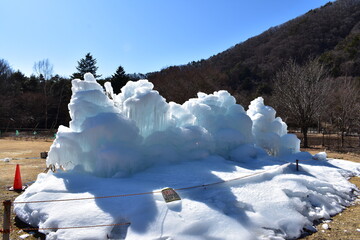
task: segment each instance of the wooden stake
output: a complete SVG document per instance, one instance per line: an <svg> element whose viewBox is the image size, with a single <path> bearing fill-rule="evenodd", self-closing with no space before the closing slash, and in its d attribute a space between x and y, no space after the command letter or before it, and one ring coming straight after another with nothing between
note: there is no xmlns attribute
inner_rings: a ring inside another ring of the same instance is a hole
<svg viewBox="0 0 360 240"><path fill-rule="evenodd" d="M3 228L3 240L9 240L10 238L10 229L11 211L11 204L12 206L11 200L5 200L4 202L3 200L4 211Z"/></svg>
<svg viewBox="0 0 360 240"><path fill-rule="evenodd" d="M299 171L299 160L296 159L296 171Z"/></svg>

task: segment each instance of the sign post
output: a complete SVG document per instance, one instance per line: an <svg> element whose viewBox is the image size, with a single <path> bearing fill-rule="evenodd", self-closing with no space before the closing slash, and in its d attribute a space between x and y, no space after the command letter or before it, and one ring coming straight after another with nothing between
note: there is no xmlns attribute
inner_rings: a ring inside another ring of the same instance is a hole
<svg viewBox="0 0 360 240"><path fill-rule="evenodd" d="M170 188L166 188L161 191L164 199L166 203L172 202L175 201L181 200L180 196L176 193L174 189Z"/></svg>

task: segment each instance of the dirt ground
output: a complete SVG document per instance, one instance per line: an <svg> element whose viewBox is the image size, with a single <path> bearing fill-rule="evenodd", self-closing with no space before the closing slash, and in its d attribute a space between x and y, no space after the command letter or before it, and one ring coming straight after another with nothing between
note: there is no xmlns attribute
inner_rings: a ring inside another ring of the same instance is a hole
<svg viewBox="0 0 360 240"><path fill-rule="evenodd" d="M40 153L49 150L52 143L52 139L44 140L35 140L27 141L23 139L4 138L0 140L0 197L1 203L5 200L14 200L20 193L7 190L7 187L12 186L15 172L16 164L20 165L22 181L23 185L27 183L31 184L31 182L36 180L37 175L46 169L45 159L40 159ZM351 206L347 208L341 213L335 216L328 223L330 229L324 230L321 223L317 226L318 232L301 239L310 240L360 240L360 197ZM329 158L345 159L351 161L360 162L360 154L355 151L355 153L349 152L339 152L327 149L326 150ZM14 216L12 218L12 229L16 229L10 235L11 239L22 239L19 237L27 233L20 229L26 227L17 222ZM302 151L307 151L313 154L323 151L327 148L320 145L307 149L302 149ZM28 240L39 239L44 236L33 232L29 232L33 234L26 238ZM360 188L360 178L356 177L349 180ZM0 228L3 226L3 218L0 216ZM8 162L4 162L3 158L13 158ZM0 215L3 216L3 205L0 208ZM25 158L38 158L36 159L23 159Z"/></svg>
<svg viewBox="0 0 360 240"><path fill-rule="evenodd" d="M315 227L318 231L308 236L300 239L309 240L360 240L360 196L358 196L358 199L354 201L352 205L346 209L341 213L332 217L329 222L327 221L329 228L325 229L321 226L325 223L321 223ZM357 151L355 152L337 152L326 148L320 145L312 148L302 149L302 151L306 151L312 154L324 151L327 153L328 158L342 159L356 162L360 162L360 155ZM360 177L354 177L350 179L350 182L356 185L360 190Z"/></svg>
<svg viewBox="0 0 360 240"><path fill-rule="evenodd" d="M52 140L34 140L28 141L20 140L16 140L12 138L6 138L0 140L0 197L1 203L6 200L14 200L20 193L12 191L8 191L7 188L13 185L16 166L18 163L20 166L21 177L23 185L28 184L36 180L37 175L46 169L45 159L40 159L40 153L43 152L48 151L52 143ZM21 230L18 230L11 232L10 239L20 239L19 236L27 234ZM0 228L3 228L3 205L0 208ZM16 229L14 217L12 219L12 228ZM28 240L37 239L35 236L31 236L25 239ZM10 162L4 162L3 158L11 158ZM23 159L25 158L39 158L37 159Z"/></svg>
<svg viewBox="0 0 360 240"><path fill-rule="evenodd" d="M329 221L326 221L317 225L317 232L301 239L308 240L360 240L360 197L358 197L352 205L348 207L341 213L332 217ZM354 184L360 189L360 177L355 177L349 180ZM323 226L325 223L328 224L329 229L324 229Z"/></svg>

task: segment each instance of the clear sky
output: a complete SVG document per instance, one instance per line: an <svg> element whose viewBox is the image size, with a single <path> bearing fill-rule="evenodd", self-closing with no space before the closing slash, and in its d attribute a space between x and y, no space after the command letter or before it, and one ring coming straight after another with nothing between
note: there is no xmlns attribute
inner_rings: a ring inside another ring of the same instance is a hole
<svg viewBox="0 0 360 240"><path fill-rule="evenodd" d="M98 71L103 77L110 76L114 73L119 65L123 66L127 73L143 73L158 71L167 66L185 64L189 62L207 58L249 38L259 34L271 27L278 25L303 14L310 10L326 4L329 0L58 0L0 0L0 59L6 59L15 70L19 69L29 77L33 72L33 66L36 61L47 59L54 65L54 73L67 77L76 71L77 62L89 52L97 59Z"/></svg>

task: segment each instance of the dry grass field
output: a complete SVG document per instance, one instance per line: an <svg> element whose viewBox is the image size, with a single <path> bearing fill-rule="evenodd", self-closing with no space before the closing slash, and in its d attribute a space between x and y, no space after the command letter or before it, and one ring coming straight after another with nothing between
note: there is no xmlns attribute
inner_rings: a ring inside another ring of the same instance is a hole
<svg viewBox="0 0 360 240"><path fill-rule="evenodd" d="M5 138L0 140L0 159L9 158L13 159L8 162L0 161L0 197L1 203L5 200L14 200L20 193L6 190L8 187L13 185L16 166L16 163L20 165L21 176L23 185L36 180L37 175L46 169L45 159L23 159L26 158L40 158L40 152L48 151L53 141L49 140L33 140L29 141L21 140L17 140L10 138ZM11 233L11 239L21 239L18 237L26 233L21 230L16 230ZM0 226L3 227L3 206L0 207ZM16 228L14 218L12 218L12 228ZM37 239L35 236L31 236L25 239Z"/></svg>
<svg viewBox="0 0 360 240"><path fill-rule="evenodd" d="M307 240L360 240L360 195L358 198L351 206L347 208L341 213L337 215L332 217L331 222L328 223L329 229L326 230L322 228L322 224L317 225L317 232L302 239ZM342 159L356 162L360 162L360 155L358 150L351 152L346 151L338 152L333 150L329 150L328 147L323 147L319 145L313 148L303 149L301 151L309 151L312 155L325 150L329 158ZM356 185L360 190L360 177L354 177L350 179L350 182ZM347 150L352 149L348 147Z"/></svg>
<svg viewBox="0 0 360 240"><path fill-rule="evenodd" d="M52 143L52 140L35 140L27 141L22 139L4 138L0 140L0 159L9 158L15 158L8 162L0 161L0 198L2 203L5 200L14 200L20 193L6 190L8 186L12 186L15 172L16 164L20 164L21 174L23 184L30 182L35 181L38 174L42 172L46 169L45 159L23 159L26 158L39 158L41 152L48 151ZM331 227L327 230L322 229L322 224L318 225L318 232L302 239L311 240L360 240L360 226L360 198L352 204L354 205L347 208L341 213L333 217L328 224ZM360 155L357 151L351 152L340 152L331 150L327 147L326 152L330 158L346 159L351 161L360 162ZM20 236L27 233L21 230L23 226L15 221L14 215L12 218L12 228L16 230L11 232L11 239L20 239ZM319 145L312 148L303 150L315 154L326 149ZM45 236L38 234L33 234L26 238L28 240L39 239ZM360 178L351 178L351 182L355 184L360 188ZM1 205L0 210L0 223L1 229L3 224L3 208Z"/></svg>

